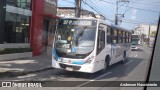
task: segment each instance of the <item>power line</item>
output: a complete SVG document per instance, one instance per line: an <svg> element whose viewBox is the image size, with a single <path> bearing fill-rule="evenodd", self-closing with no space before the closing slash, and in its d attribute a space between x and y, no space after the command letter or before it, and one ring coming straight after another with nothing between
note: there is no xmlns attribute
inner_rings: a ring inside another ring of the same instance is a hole
<svg viewBox="0 0 160 90"><path fill-rule="evenodd" d="M90 5L88 3L83 1L84 4L88 5L92 9L97 12L97 13L103 15L102 13L97 10ZM109 20L109 21L114 22L106 17L105 17L107 20ZM105 16L105 15L104 15Z"/></svg>
<svg viewBox="0 0 160 90"><path fill-rule="evenodd" d="M128 1L119 1L117 0L116 3L116 9L115 20L115 24L118 25L119 18L119 14L120 15L123 17L124 17L124 14L120 14L119 13L119 8L123 6L127 3L128 3L130 2ZM124 3L119 6L119 3L121 2L122 4L122 2ZM128 6L128 4L127 5L126 10Z"/></svg>
<svg viewBox="0 0 160 90"><path fill-rule="evenodd" d="M112 11L104 7L104 10L106 10L109 11L109 13L114 15L113 11ZM98 2L99 3L97 6L99 5L102 5L101 7L103 8L102 6L105 6L104 3ZM103 4L103 5L102 4Z"/></svg>
<svg viewBox="0 0 160 90"><path fill-rule="evenodd" d="M105 16L106 19L110 21L113 22L115 22L113 20L109 19L110 18L106 18L106 14L102 13L103 12L104 12L101 8L101 12L102 11L101 13L98 9L97 11L97 8L94 7L87 3L83 1L83 3L90 7L90 8L100 14ZM123 19L122 21L125 23L139 24L145 23L147 22L143 22L132 20ZM135 9L145 10L146 11L157 12L159 11L148 10L146 9L136 8ZM124 15L127 11L127 8L133 8L135 7L131 7L127 5L128 6L124 6L124 4L120 6L126 7L126 9ZM102 0L101 1L110 3L111 4L117 5L114 3ZM74 2L69 2L71 1L64 0L64 1L75 4ZM100 6L95 5L98 7ZM92 3L93 3L93 2L92 1ZM102 8L103 8L103 7L102 6ZM108 17L108 14L107 16ZM148 21L148 23L149 23L149 22ZM151 22L150 21L150 23L151 23Z"/></svg>
<svg viewBox="0 0 160 90"><path fill-rule="evenodd" d="M150 10L146 9L139 8L128 6L122 6L125 7L132 8L145 11L155 12L159 13L159 11ZM115 5L117 4L115 3L109 2L104 0L99 0L105 2Z"/></svg>
<svg viewBox="0 0 160 90"><path fill-rule="evenodd" d="M128 6L129 6L129 2L127 3L127 6L123 15L125 16L126 13L129 9L128 9ZM128 10L127 10L128 9Z"/></svg>
<svg viewBox="0 0 160 90"><path fill-rule="evenodd" d="M126 21L122 20L122 22L127 23L137 24L141 24L143 23L132 22L130 21Z"/></svg>
<svg viewBox="0 0 160 90"><path fill-rule="evenodd" d="M127 2L124 3L117 8L119 8L125 5L126 3ZM128 1L127 3L129 3Z"/></svg>
<svg viewBox="0 0 160 90"><path fill-rule="evenodd" d="M151 24L156 23L158 22L144 22L135 20L123 19L121 20L126 21L138 23L153 23Z"/></svg>
<svg viewBox="0 0 160 90"><path fill-rule="evenodd" d="M102 4L101 8L99 6L99 8L103 13L104 14L104 12L108 11L108 10L102 7L103 6ZM98 5L94 3L89 0L90 2L98 7ZM113 16L111 15L115 13L110 13L111 14L106 16L109 17L111 16L109 15ZM107 13L105 13L105 15L108 14L109 14L109 12ZM99 4L100 4L100 3L99 2ZM105 10L106 11L104 11L104 10Z"/></svg>
<svg viewBox="0 0 160 90"><path fill-rule="evenodd" d="M143 3L145 2L146 3L160 3L160 2L154 2L150 0L151 1L148 1L144 0L146 1L140 0L144 2ZM139 0L135 2L141 2Z"/></svg>
<svg viewBox="0 0 160 90"><path fill-rule="evenodd" d="M156 6L160 6L160 5L151 4L147 3L138 2L132 1L129 2L136 3L145 5Z"/></svg>
<svg viewBox="0 0 160 90"><path fill-rule="evenodd" d="M126 23L138 24L142 24L142 22L135 21L131 21L127 20L129 21L125 20L121 20ZM102 15L104 15L102 13L97 10L87 3L86 2L82 2L85 4L98 13ZM111 20L107 18L107 20L112 21L110 22L115 22ZM143 21L143 23L144 23L144 22Z"/></svg>

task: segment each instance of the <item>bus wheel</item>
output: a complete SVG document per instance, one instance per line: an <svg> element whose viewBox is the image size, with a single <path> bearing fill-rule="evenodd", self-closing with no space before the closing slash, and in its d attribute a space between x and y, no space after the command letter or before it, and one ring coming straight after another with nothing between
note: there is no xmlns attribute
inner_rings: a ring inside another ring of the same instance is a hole
<svg viewBox="0 0 160 90"><path fill-rule="evenodd" d="M109 56L107 56L105 60L103 69L101 71L103 72L101 73L105 73L109 67Z"/></svg>

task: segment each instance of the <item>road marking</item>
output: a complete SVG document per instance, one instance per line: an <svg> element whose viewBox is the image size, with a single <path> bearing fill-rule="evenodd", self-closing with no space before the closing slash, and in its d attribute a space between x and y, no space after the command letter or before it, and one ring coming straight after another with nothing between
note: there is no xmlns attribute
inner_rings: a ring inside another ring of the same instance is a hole
<svg viewBox="0 0 160 90"><path fill-rule="evenodd" d="M137 57L137 54L134 56Z"/></svg>
<svg viewBox="0 0 160 90"><path fill-rule="evenodd" d="M133 57L137 57L137 52L136 55Z"/></svg>
<svg viewBox="0 0 160 90"><path fill-rule="evenodd" d="M130 61L124 64L125 65L126 65L132 62L134 60L130 60Z"/></svg>
<svg viewBox="0 0 160 90"><path fill-rule="evenodd" d="M106 73L94 79L88 81L88 82L81 84L75 87L80 87L87 84L96 80L103 77L112 73L113 72L110 72Z"/></svg>

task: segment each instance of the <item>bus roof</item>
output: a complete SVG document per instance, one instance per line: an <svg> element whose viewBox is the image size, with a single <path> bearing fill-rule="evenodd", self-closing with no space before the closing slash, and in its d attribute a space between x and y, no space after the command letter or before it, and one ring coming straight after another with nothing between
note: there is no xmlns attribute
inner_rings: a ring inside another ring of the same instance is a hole
<svg viewBox="0 0 160 90"><path fill-rule="evenodd" d="M111 26L112 28L116 28L122 30L122 31L131 32L131 30L126 29L117 25L104 21L106 20L96 19L100 21L100 23L105 23L107 25Z"/></svg>

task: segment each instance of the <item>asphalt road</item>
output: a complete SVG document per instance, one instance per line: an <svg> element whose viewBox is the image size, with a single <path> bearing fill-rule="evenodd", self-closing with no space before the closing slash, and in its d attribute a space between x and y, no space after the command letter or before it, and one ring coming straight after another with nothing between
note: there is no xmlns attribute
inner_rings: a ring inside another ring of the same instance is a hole
<svg viewBox="0 0 160 90"><path fill-rule="evenodd" d="M131 51L131 54L124 64L118 63L115 64L111 66L107 72L103 74L99 72L96 73L91 75L89 74L77 72L71 72L63 70L56 69L43 71L43 72L34 73L22 76L18 76L13 78L4 78L0 79L0 81L86 81L78 84L77 83L77 87L85 86L85 85L89 84L94 81L145 81L147 73L147 69L149 64L150 58L151 60L152 49L143 46L139 46L139 49L134 51ZM135 87L134 89L131 87L109 87L111 88L105 87L101 87L97 88L91 88L86 90L94 90L92 89L99 90L107 90L105 89L112 90L126 90L130 89L135 90L141 90L144 88L140 87ZM78 88L81 89L83 88Z"/></svg>

